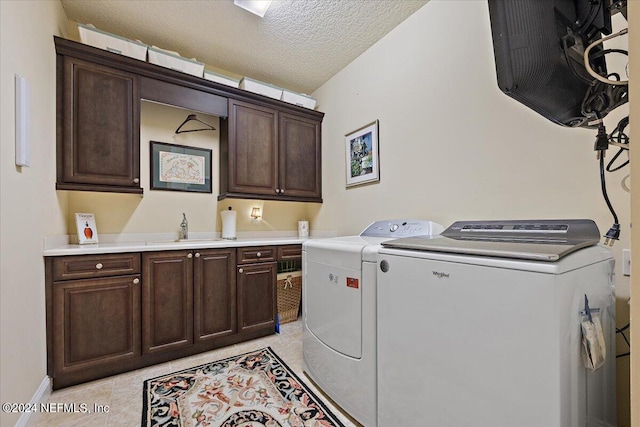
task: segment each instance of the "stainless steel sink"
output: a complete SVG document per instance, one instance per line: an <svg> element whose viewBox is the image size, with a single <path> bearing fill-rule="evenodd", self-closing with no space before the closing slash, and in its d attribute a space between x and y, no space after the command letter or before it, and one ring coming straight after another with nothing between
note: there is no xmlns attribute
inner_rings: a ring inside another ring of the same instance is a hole
<svg viewBox="0 0 640 427"><path fill-rule="evenodd" d="M195 239L178 239L170 240L150 241L144 242L148 245L186 245L194 243L212 242L224 240L221 238L215 238L199 239L193 238Z"/></svg>

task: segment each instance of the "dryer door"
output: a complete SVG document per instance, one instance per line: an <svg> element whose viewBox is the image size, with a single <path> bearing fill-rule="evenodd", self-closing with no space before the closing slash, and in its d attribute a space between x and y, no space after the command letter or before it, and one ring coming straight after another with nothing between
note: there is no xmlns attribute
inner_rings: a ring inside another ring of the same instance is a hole
<svg viewBox="0 0 640 427"><path fill-rule="evenodd" d="M306 261L305 284L305 322L309 330L323 343L339 353L355 358L361 358L362 353L361 287L361 261L356 269L315 260L310 252ZM336 252L335 256L344 260L344 256L349 254Z"/></svg>

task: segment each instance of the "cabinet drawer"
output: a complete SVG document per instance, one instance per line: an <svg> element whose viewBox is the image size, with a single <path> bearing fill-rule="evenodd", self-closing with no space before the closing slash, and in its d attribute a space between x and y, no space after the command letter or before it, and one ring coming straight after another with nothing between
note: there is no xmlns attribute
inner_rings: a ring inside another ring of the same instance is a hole
<svg viewBox="0 0 640 427"><path fill-rule="evenodd" d="M55 257L53 264L53 281L113 276L135 274L140 274L140 255L136 253L128 254L114 254L90 255Z"/></svg>
<svg viewBox="0 0 640 427"><path fill-rule="evenodd" d="M286 245L284 246L278 246L278 260L294 260L301 259L302 251L302 245Z"/></svg>
<svg viewBox="0 0 640 427"><path fill-rule="evenodd" d="M260 262L270 262L276 260L277 251L275 246L261 246L257 247L245 247L237 249L237 260L238 264Z"/></svg>

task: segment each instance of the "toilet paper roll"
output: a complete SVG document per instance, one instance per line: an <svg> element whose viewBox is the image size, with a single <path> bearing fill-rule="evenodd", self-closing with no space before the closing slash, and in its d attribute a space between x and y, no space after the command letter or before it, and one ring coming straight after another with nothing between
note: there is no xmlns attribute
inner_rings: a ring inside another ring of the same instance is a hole
<svg viewBox="0 0 640 427"><path fill-rule="evenodd" d="M309 225L308 221L298 221L298 233L299 237L308 237L309 235Z"/></svg>
<svg viewBox="0 0 640 427"><path fill-rule="evenodd" d="M220 212L222 220L222 239L236 240L236 211L230 210L224 210Z"/></svg>

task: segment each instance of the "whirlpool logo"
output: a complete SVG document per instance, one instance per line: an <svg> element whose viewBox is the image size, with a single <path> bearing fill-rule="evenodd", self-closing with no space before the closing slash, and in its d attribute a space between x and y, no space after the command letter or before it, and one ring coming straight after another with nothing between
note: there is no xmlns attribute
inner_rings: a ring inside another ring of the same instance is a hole
<svg viewBox="0 0 640 427"><path fill-rule="evenodd" d="M432 271L433 275L440 279L444 278L448 278L450 277L449 273L447 273L436 271Z"/></svg>

